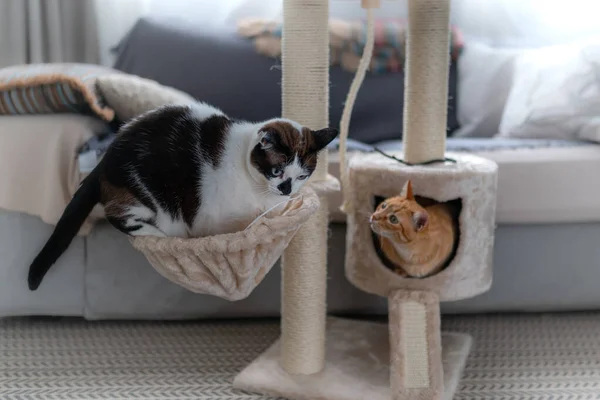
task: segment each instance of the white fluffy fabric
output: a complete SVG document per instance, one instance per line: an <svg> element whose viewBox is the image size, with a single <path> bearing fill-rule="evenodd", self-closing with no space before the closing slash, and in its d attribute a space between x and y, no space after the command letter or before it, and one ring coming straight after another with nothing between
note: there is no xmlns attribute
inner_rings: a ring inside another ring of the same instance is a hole
<svg viewBox="0 0 600 400"><path fill-rule="evenodd" d="M292 199L283 210L275 209L260 217L243 231L200 238L181 238L175 237L161 238L154 236L139 236L131 238L132 245L144 254L152 266L163 276L173 282L195 293L209 294L231 301L241 300L249 296L271 269L300 228L317 210L320 204L318 196L311 189L305 189L302 196Z"/></svg>
<svg viewBox="0 0 600 400"><path fill-rule="evenodd" d="M459 71L457 117L461 126L453 136L460 137L491 137L497 134L506 102L512 85L514 61L524 50L512 49L496 49L483 44L473 43L466 43L463 53L458 62Z"/></svg>
<svg viewBox="0 0 600 400"><path fill-rule="evenodd" d="M530 50L518 57L515 64L513 84L504 111L501 123L499 136L519 138L580 139L584 132L589 138L596 136L598 122L594 121L600 107L600 38L591 42Z"/></svg>

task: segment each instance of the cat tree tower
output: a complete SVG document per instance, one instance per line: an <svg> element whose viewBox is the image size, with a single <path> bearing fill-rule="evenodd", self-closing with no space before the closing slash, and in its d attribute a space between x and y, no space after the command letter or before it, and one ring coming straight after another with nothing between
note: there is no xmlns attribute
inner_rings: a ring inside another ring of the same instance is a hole
<svg viewBox="0 0 600 400"><path fill-rule="evenodd" d="M468 298L489 290L492 279L492 256L496 198L497 164L471 155L452 155L452 161L445 158L449 48L449 0L408 0L409 21L405 70L405 98L402 163L378 154L355 156L346 168L346 140L352 105L365 72L373 45L373 8L379 7L379 0L361 0L368 13L369 35L361 66L351 87L342 122L340 142L341 174L348 224L346 255L346 276L360 290L389 298L389 324L326 318L326 296L327 190L321 190L319 211L303 226L284 253L283 264L281 338L236 377L233 385L244 390L293 399L354 400L451 400L454 394L471 345L471 338L466 334L441 333L439 302ZM409 178L413 182L414 194L441 202L460 199L461 209L458 221L460 236L456 254L448 266L436 275L423 279L403 278L387 268L377 254L367 218L375 206L375 197L396 196ZM283 77L282 85L283 115L314 129L328 125L328 71L329 65L328 0L284 0L283 45L282 51ZM327 155L323 152L312 186L317 187L327 180Z"/></svg>

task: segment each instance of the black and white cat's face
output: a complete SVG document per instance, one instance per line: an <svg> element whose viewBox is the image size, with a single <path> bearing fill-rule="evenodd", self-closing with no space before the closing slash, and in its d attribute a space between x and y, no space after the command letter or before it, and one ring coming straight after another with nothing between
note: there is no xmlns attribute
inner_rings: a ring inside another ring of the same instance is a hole
<svg viewBox="0 0 600 400"><path fill-rule="evenodd" d="M267 192L273 194L288 196L298 192L315 170L319 151L325 148L338 134L337 129L327 128L314 131L293 122L282 119L271 121L258 130L258 142L251 151L250 158L251 166L257 171L253 175L258 176L265 183Z"/></svg>

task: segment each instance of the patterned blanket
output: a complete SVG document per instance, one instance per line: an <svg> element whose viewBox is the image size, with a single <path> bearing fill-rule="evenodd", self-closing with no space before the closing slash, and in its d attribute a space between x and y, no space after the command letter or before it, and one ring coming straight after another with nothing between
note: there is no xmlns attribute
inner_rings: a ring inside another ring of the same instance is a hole
<svg viewBox="0 0 600 400"><path fill-rule="evenodd" d="M403 19L378 19L375 23L375 42L370 69L371 73L392 73L402 71L404 65L407 21ZM367 31L367 25L365 20L348 21L336 19L331 19L329 23L330 45L330 65L339 65L346 70L354 72L357 68L365 46ZM280 58L281 52L282 24L277 21L253 18L247 18L238 21L238 32L241 36L252 39L258 53L269 57ZM455 61L459 58L463 45L462 35L458 29L452 26L450 30L450 57Z"/></svg>

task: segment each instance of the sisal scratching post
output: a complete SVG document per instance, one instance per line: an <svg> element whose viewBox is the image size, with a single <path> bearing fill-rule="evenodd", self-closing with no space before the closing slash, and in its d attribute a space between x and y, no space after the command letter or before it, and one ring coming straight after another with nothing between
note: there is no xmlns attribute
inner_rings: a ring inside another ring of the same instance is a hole
<svg viewBox="0 0 600 400"><path fill-rule="evenodd" d="M320 210L301 228L284 253L282 261L283 274L282 287L281 367L291 374L312 374L321 371L324 365L325 351L326 283L328 208L326 196L321 196ZM306 0L294 1L286 0L283 7L282 64L282 116L294 120L312 129L320 129L329 125L328 107L329 101L329 40L328 29L329 5L327 0ZM320 155L313 181L321 181L327 179L327 151Z"/></svg>
<svg viewBox="0 0 600 400"><path fill-rule="evenodd" d="M407 54L405 65L404 111L403 126L404 159L409 163L416 164L444 158L446 139L448 84L449 52L450 41L449 20L450 0L408 0L408 11Z"/></svg>
<svg viewBox="0 0 600 400"><path fill-rule="evenodd" d="M326 286L327 230L327 220L328 216L327 203L321 197L321 206L314 216L298 232L284 253L282 260L282 279L281 360L281 367L291 374L313 374L321 371L324 365L325 351Z"/></svg>
<svg viewBox="0 0 600 400"><path fill-rule="evenodd" d="M337 181L333 182L328 176L327 151L323 151L319 156L317 168L311 179L311 185L320 195L320 209L298 231L284 253L282 260L282 305L281 338L236 377L233 384L237 388L277 396L284 396L289 398L310 399L303 392L305 379L322 379L326 356L326 303L328 207L326 193L336 189ZM329 0L284 0L283 15L282 58L282 116L294 120L312 129L320 129L329 125L329 34L328 30Z"/></svg>
<svg viewBox="0 0 600 400"><path fill-rule="evenodd" d="M441 400L443 395L444 387L442 365L441 330L439 303L438 296L433 292L396 290L389 297L390 363L390 378L391 390L394 400L422 399Z"/></svg>

